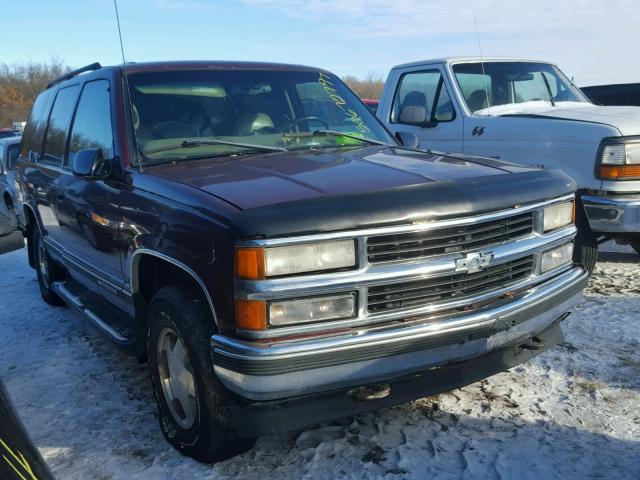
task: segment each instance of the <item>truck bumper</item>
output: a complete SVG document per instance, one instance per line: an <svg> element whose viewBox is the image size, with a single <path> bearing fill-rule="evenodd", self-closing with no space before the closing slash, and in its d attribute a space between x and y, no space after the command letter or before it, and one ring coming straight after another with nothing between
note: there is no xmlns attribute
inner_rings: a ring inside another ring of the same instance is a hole
<svg viewBox="0 0 640 480"><path fill-rule="evenodd" d="M387 395L382 397L374 395L367 400L354 394L354 390L346 388L278 401L256 402L236 405L229 407L226 413L237 435L250 437L285 432L303 428L312 425L381 409L459 388L507 370L528 360L562 342L564 338L559 322L566 314L535 334L542 346L538 351L520 347L518 342L510 342L502 347L469 360L455 362L438 368L424 369L424 371L396 378L384 385ZM376 387L370 388L375 393ZM378 391L382 387L377 385Z"/></svg>
<svg viewBox="0 0 640 480"><path fill-rule="evenodd" d="M549 327L580 301L589 276L580 268L573 268L544 283L528 289L491 307L471 313L439 320L427 319L415 321L408 325L398 321L391 327L352 331L345 335L298 341L280 341L273 343L246 342L219 335L212 336L213 359L215 372L224 385L244 399L261 402L279 400L389 381L456 362L469 361L473 366L476 358L512 345L521 345Z"/></svg>
<svg viewBox="0 0 640 480"><path fill-rule="evenodd" d="M596 232L611 233L635 233L640 232L640 195L601 196L583 195L581 199L584 206L591 229Z"/></svg>

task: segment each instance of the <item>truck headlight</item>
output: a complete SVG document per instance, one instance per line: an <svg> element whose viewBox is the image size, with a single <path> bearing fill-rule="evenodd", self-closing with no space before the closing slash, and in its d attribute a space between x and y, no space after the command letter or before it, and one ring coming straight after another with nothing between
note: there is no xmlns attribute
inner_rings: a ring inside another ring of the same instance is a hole
<svg viewBox="0 0 640 480"><path fill-rule="evenodd" d="M248 248L240 247L236 249L236 273L238 277L248 279L261 279L280 276L354 268L356 264L356 251L355 240L347 240L329 241L278 247L254 248Z"/></svg>
<svg viewBox="0 0 640 480"><path fill-rule="evenodd" d="M599 178L607 180L634 179L640 179L640 141L636 138L631 139L622 137L620 138L606 140L601 147L599 171Z"/></svg>
<svg viewBox="0 0 640 480"><path fill-rule="evenodd" d="M571 263L573 260L573 251L574 247L573 243L568 243L566 244L547 251L542 254L541 263L541 274L564 265Z"/></svg>
<svg viewBox="0 0 640 480"><path fill-rule="evenodd" d="M273 326L280 326L322 321L344 319L354 317L356 312L355 294L351 293L350 294L283 301L273 301L268 304L268 310L269 324Z"/></svg>
<svg viewBox="0 0 640 480"><path fill-rule="evenodd" d="M544 233L566 226L574 222L574 202L570 201L552 205L545 208L543 214L543 227Z"/></svg>

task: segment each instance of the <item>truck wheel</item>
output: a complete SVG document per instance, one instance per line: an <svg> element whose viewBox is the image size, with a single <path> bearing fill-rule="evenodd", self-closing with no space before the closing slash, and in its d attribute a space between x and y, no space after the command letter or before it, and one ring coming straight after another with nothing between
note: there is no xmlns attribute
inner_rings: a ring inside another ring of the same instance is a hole
<svg viewBox="0 0 640 480"><path fill-rule="evenodd" d="M61 277L61 269L50 259L40 231L37 227L33 229L32 237L37 277L41 295L45 302L54 306L60 306L64 305L64 301L53 291L52 286L53 282Z"/></svg>
<svg viewBox="0 0 640 480"><path fill-rule="evenodd" d="M596 234L591 230L583 208L579 204L575 206L578 208L577 212L576 225L578 232L575 238L574 247L574 262L580 265L591 274L594 271L597 260L598 248L598 240Z"/></svg>
<svg viewBox="0 0 640 480"><path fill-rule="evenodd" d="M148 312L147 343L148 359L153 387L158 407L160 424L165 437L177 450L202 462L209 463L226 459L250 449L256 439L239 438L227 427L221 425L220 421L223 416L223 407L229 405L231 395L217 379L213 370L210 347L211 327L213 320L210 313L201 298L180 287L171 286L160 289L152 298Z"/></svg>

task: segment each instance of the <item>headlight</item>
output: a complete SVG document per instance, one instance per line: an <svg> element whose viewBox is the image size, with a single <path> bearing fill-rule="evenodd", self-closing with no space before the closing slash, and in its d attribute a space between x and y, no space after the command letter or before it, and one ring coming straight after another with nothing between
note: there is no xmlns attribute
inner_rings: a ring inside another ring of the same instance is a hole
<svg viewBox="0 0 640 480"><path fill-rule="evenodd" d="M269 303L269 324L273 326L281 326L321 321L351 318L355 316L355 294L342 295L312 298L300 299L285 301L275 301Z"/></svg>
<svg viewBox="0 0 640 480"><path fill-rule="evenodd" d="M340 240L335 241L312 243L279 247L259 248L237 248L236 253L236 272L238 277L249 279L260 279L271 277L351 268L356 266L356 249L354 240Z"/></svg>
<svg viewBox="0 0 640 480"><path fill-rule="evenodd" d="M544 209L544 225L543 227L544 233L572 224L574 220L574 202L570 201L549 206Z"/></svg>
<svg viewBox="0 0 640 480"><path fill-rule="evenodd" d="M636 139L625 139L624 137L604 144L601 150L599 172L600 178L609 180L628 179L640 179L640 142Z"/></svg>
<svg viewBox="0 0 640 480"><path fill-rule="evenodd" d="M573 250L574 246L573 243L569 243L562 246L547 251L542 254L541 265L541 274L564 265L571 263L573 260Z"/></svg>

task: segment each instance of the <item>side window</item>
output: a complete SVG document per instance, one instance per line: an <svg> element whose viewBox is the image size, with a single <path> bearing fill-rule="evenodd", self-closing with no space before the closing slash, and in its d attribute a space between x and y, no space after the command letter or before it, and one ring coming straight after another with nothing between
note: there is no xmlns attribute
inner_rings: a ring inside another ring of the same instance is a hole
<svg viewBox="0 0 640 480"><path fill-rule="evenodd" d="M391 119L392 123L416 124L430 122L445 122L452 121L455 117L455 112L442 75L437 69L419 72L409 73L402 76L397 90Z"/></svg>
<svg viewBox="0 0 640 480"><path fill-rule="evenodd" d="M44 136L51 105L52 90L44 90L36 99L30 113L21 141L20 156L33 162L39 161L43 146Z"/></svg>
<svg viewBox="0 0 640 480"><path fill-rule="evenodd" d="M61 164L65 153L67 138L80 87L76 85L59 90L54 103L49 119L45 140L44 153L41 161L58 164Z"/></svg>
<svg viewBox="0 0 640 480"><path fill-rule="evenodd" d="M4 160L3 162L4 154L4 148L5 148L3 144L0 144L0 174L4 174ZM7 161L7 166L8 164L8 159Z"/></svg>
<svg viewBox="0 0 640 480"><path fill-rule="evenodd" d="M7 149L7 168L10 170L14 170L16 167L19 151L19 144L10 145Z"/></svg>
<svg viewBox="0 0 640 480"><path fill-rule="evenodd" d="M92 148L102 149L103 158L108 159L113 157L114 153L110 106L109 82L105 80L97 80L86 83L82 91L72 128L68 159L64 163L72 165L76 154L81 150Z"/></svg>

